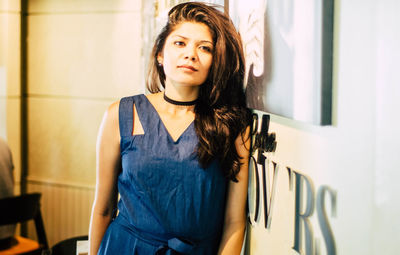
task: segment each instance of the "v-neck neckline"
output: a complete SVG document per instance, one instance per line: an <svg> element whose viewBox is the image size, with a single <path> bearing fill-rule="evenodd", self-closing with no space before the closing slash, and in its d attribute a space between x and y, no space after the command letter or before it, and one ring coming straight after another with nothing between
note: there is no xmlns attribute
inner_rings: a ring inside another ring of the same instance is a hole
<svg viewBox="0 0 400 255"><path fill-rule="evenodd" d="M180 140L190 128L193 125L194 121L193 119L190 123L184 130L177 138L175 141L174 139L168 130L168 129L165 125L160 115L153 104L150 101L147 97L146 95L143 95L145 99L152 109L154 113L157 117L161 123L161 125L166 133L167 133L168 138L175 144L179 142Z"/></svg>

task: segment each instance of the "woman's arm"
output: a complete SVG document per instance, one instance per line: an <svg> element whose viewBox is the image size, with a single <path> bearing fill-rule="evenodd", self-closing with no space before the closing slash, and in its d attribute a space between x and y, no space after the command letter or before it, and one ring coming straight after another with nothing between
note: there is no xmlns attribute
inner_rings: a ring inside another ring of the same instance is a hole
<svg viewBox="0 0 400 255"><path fill-rule="evenodd" d="M118 116L119 102L115 102L110 106L104 115L98 134L96 148L96 188L94 204L93 203L91 218L89 233L89 255L97 254L103 236L111 220L114 210L116 207L118 197L117 182L117 177L120 170L120 141Z"/></svg>
<svg viewBox="0 0 400 255"><path fill-rule="evenodd" d="M250 144L249 134L251 128L247 128L244 136L241 135L236 139L235 144L238 154L241 158L240 162L242 163L240 170L237 176L238 181L237 183L230 181L228 188L224 225L222 238L218 254L221 255L239 255L242 247L244 236L246 221L246 204L247 198L248 176L248 167Z"/></svg>

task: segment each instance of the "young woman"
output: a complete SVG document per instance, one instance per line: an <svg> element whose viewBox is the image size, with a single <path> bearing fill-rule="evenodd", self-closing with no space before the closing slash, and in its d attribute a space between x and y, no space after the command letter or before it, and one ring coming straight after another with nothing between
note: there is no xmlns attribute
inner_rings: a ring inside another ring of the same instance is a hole
<svg viewBox="0 0 400 255"><path fill-rule="evenodd" d="M194 254L199 255L230 254L240 254L245 228L245 206L247 197L250 111L246 108L242 86L244 71L244 62L240 38L229 18L215 8L202 3L192 3L179 4L170 10L167 24L156 40L153 50L147 88L153 94L127 97L111 105L105 114L99 133L97 147L97 175L96 196L92 212L90 231L90 254ZM118 204L118 217L116 213L118 193L120 197Z"/></svg>

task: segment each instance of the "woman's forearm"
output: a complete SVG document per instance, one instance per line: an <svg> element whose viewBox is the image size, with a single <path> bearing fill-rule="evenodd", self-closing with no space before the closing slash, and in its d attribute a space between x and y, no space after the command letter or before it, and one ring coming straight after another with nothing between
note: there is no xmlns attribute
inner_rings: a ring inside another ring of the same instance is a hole
<svg viewBox="0 0 400 255"><path fill-rule="evenodd" d="M96 212L92 212L92 214L89 233L89 255L96 255L100 246L100 244L108 226L111 220L111 215L103 216L105 215L97 214Z"/></svg>
<svg viewBox="0 0 400 255"><path fill-rule="evenodd" d="M224 230L222 238L219 249L218 255L239 255L240 253L242 248L245 231L245 222L238 222L234 223L231 223L224 227Z"/></svg>

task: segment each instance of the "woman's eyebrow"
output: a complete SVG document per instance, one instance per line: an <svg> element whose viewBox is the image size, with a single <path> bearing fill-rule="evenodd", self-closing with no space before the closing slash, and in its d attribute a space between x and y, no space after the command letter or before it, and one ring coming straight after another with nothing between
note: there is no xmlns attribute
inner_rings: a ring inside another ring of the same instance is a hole
<svg viewBox="0 0 400 255"><path fill-rule="evenodd" d="M176 34L171 36L175 37L179 37L183 39L189 39L187 37L180 35Z"/></svg>
<svg viewBox="0 0 400 255"><path fill-rule="evenodd" d="M179 37L183 39L188 40L188 38L184 36L177 34L175 35L171 35L174 37ZM199 42L204 43L208 43L213 44L211 41L207 40L199 40Z"/></svg>
<svg viewBox="0 0 400 255"><path fill-rule="evenodd" d="M199 41L202 43L206 43L213 44L211 41L207 40L203 40Z"/></svg>

